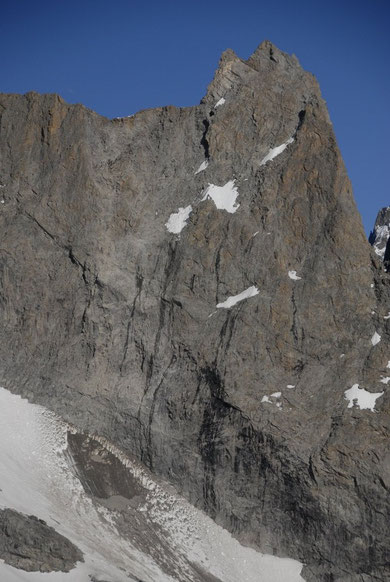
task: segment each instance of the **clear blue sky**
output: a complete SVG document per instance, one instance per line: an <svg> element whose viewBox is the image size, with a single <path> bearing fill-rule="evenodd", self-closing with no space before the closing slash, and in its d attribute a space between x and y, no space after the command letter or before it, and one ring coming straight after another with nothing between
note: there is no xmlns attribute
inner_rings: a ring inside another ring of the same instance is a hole
<svg viewBox="0 0 390 582"><path fill-rule="evenodd" d="M199 103L212 77L222 51L231 47L241 58L247 58L262 40L269 39L284 51L296 54L304 67L316 75L329 108L336 134L354 189L356 199L367 231L371 228L379 207L390 205L390 191L388 178L390 126L390 0L301 0L234 0L216 1L100 0L3 0L1 4L0 31L0 91L24 93L30 90L59 93L68 103L80 102L108 117L129 115L140 109L168 104L186 106Z"/></svg>

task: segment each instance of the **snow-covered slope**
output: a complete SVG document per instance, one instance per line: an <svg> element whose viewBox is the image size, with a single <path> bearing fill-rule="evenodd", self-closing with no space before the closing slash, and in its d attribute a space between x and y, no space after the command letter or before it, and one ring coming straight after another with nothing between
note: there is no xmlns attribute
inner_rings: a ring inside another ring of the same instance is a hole
<svg viewBox="0 0 390 582"><path fill-rule="evenodd" d="M111 511L87 496L81 483L69 465L70 454L66 453L68 431L74 430L50 412L0 388L0 507L14 509L23 513L36 515L74 543L84 554L84 562L68 573L54 572L50 573L24 572L0 562L0 579L9 582L90 582L92 576L96 581L123 582L133 580L148 582L200 581L243 582L302 582L300 574L302 565L295 561L264 555L242 546L226 531L174 493L155 481L143 467L122 456L119 451L107 444L111 452L119 456L138 484L146 493L139 505ZM152 543L158 552L152 556L147 541L154 535L157 541ZM130 525L131 536L126 534L126 518ZM140 542L143 538L145 542L144 548Z"/></svg>

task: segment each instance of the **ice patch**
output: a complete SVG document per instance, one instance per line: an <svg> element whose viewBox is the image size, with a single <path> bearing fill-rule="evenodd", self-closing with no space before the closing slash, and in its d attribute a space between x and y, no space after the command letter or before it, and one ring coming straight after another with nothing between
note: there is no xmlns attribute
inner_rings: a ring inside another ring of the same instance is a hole
<svg viewBox="0 0 390 582"><path fill-rule="evenodd" d="M376 332L375 332L372 337L371 340L371 344L374 346L378 344L381 340L381 336Z"/></svg>
<svg viewBox="0 0 390 582"><path fill-rule="evenodd" d="M364 389L365 388L360 389L358 384L354 384L352 387L344 392L345 399L349 401L348 408L352 408L354 405L358 406L361 410L368 409L374 412L376 400L384 394L384 392L376 393L372 393Z"/></svg>
<svg viewBox="0 0 390 582"><path fill-rule="evenodd" d="M205 170L208 166L209 164L209 160L207 159L201 163L197 171L196 171L194 175L196 175L201 172Z"/></svg>
<svg viewBox="0 0 390 582"><path fill-rule="evenodd" d="M228 309L232 307L242 300L255 296L259 293L258 287L254 286L249 287L249 288L237 295L228 297L225 301L216 305L217 308L223 308Z"/></svg>
<svg viewBox="0 0 390 582"><path fill-rule="evenodd" d="M295 280L301 280L302 278L298 276L296 271L295 270L291 270L287 272L290 279Z"/></svg>
<svg viewBox="0 0 390 582"><path fill-rule="evenodd" d="M235 180L231 180L223 186L218 186L213 184L209 184L201 201L205 201L208 199L212 199L217 209L225 210L230 213L235 213L238 208L239 208L240 204L235 202L239 194L239 193L235 184Z"/></svg>
<svg viewBox="0 0 390 582"><path fill-rule="evenodd" d="M222 98L218 100L219 101L215 104L214 108L216 108L224 104L225 104L226 100L222 97Z"/></svg>
<svg viewBox="0 0 390 582"><path fill-rule="evenodd" d="M266 164L267 162L272 160L283 152L287 147L290 143L291 144L294 140L293 136L284 143L279 146L270 149L268 153L262 160L260 164L261 166Z"/></svg>
<svg viewBox="0 0 390 582"><path fill-rule="evenodd" d="M180 207L176 213L172 213L169 218L165 226L169 232L175 234L179 234L182 230L187 224L187 221L192 211L192 206L190 205L184 208Z"/></svg>

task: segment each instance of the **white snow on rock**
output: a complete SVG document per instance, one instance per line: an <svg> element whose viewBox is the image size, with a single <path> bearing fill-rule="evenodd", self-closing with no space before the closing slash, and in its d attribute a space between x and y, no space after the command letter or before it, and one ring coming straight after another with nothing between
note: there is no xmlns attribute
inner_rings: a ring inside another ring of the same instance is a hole
<svg viewBox="0 0 390 582"><path fill-rule="evenodd" d="M226 100L222 97L222 98L218 100L218 101L215 105L214 107L216 108L224 104L225 104Z"/></svg>
<svg viewBox="0 0 390 582"><path fill-rule="evenodd" d="M197 170L194 175L196 175L201 172L205 170L208 166L209 164L209 160L207 159L202 162Z"/></svg>
<svg viewBox="0 0 390 582"><path fill-rule="evenodd" d="M238 208L239 208L240 204L235 202L239 194L237 187L235 185L235 180L231 180L223 186L218 186L213 184L209 184L203 196L202 201L206 201L208 199L212 199L217 209L225 210L230 213L235 213Z"/></svg>
<svg viewBox="0 0 390 582"><path fill-rule="evenodd" d="M361 410L368 409L374 412L376 400L384 394L384 392L376 393L372 393L364 389L365 388L360 389L358 384L354 384L352 387L344 392L345 399L349 401L348 408L352 408L354 405L358 406Z"/></svg>
<svg viewBox="0 0 390 582"><path fill-rule="evenodd" d="M294 140L293 136L284 143L279 146L270 149L268 153L262 160L260 164L261 166L266 164L267 162L272 160L283 152L287 147L290 143L291 144Z"/></svg>
<svg viewBox="0 0 390 582"><path fill-rule="evenodd" d="M298 276L296 271L295 270L291 270L287 272L290 279L295 280L301 280L302 278Z"/></svg>
<svg viewBox="0 0 390 582"><path fill-rule="evenodd" d="M287 388L291 389L295 388L295 385L288 384L287 387Z"/></svg>
<svg viewBox="0 0 390 582"><path fill-rule="evenodd" d="M381 340L381 336L376 332L375 332L372 337L371 340L371 344L374 346L378 344Z"/></svg>
<svg viewBox="0 0 390 582"><path fill-rule="evenodd" d="M265 395L263 396L261 400L261 403L265 403L274 404L279 408L281 408L281 404L280 402L276 402L276 400L280 398L282 394L281 392L275 392L270 395L271 396Z"/></svg>
<svg viewBox="0 0 390 582"><path fill-rule="evenodd" d="M187 224L187 221L192 211L192 206L190 205L184 208L180 207L176 213L172 213L169 218L165 226L169 232L175 234L179 234Z"/></svg>
<svg viewBox="0 0 390 582"><path fill-rule="evenodd" d="M388 315L383 317L385 320L390 319L390 312L388 312Z"/></svg>
<svg viewBox="0 0 390 582"><path fill-rule="evenodd" d="M386 367L389 368L390 368L390 360L389 360Z"/></svg>
<svg viewBox="0 0 390 582"><path fill-rule="evenodd" d="M75 544L84 554L85 563L79 563L69 573L55 572L50 573L26 572L11 567L0 561L0 580L6 582L90 582L91 576L98 580L111 580L117 582L127 582L131 579L139 579L145 582L177 582L195 579L193 567L222 582L304 582L300 575L302 564L294 560L262 554L240 544L226 531L178 495L167 490L140 464L127 458L115 447L100 437L95 438L121 461L131 473L137 484L145 490L145 500L135 509L138 518L132 522L134 539L142 540L152 531L162 553L166 546L166 562L172 575L163 572L149 552L149 544L134 546L131 539L119 534L117 528L122 518L115 512L95 504L86 494L78 478L69 468L69 457L65 455L67 431L72 429L52 413L0 388L0 507L9 507L29 515L33 514L42 519Z"/></svg>
<svg viewBox="0 0 390 582"><path fill-rule="evenodd" d="M379 381L382 383L387 385L389 383L390 379L390 377L381 377L381 379Z"/></svg>
<svg viewBox="0 0 390 582"><path fill-rule="evenodd" d="M255 231L257 232L253 233L252 238L253 238L258 235L256 234L259 234L259 231Z"/></svg>
<svg viewBox="0 0 390 582"><path fill-rule="evenodd" d="M241 301L257 295L259 292L258 287L254 286L249 287L249 288L237 295L228 297L225 301L216 305L217 308L221 308L228 309L232 307Z"/></svg>

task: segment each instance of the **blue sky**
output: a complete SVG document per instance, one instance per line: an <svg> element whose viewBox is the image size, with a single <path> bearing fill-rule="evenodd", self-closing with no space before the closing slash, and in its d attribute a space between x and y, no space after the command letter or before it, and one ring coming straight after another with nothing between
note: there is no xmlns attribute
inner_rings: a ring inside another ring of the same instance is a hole
<svg viewBox="0 0 390 582"><path fill-rule="evenodd" d="M269 39L284 51L296 54L304 67L316 75L329 108L336 134L354 189L355 196L367 232L371 228L379 207L390 205L390 192L388 181L390 122L390 37L389 30L390 2L383 0L345 0L309 1L273 0L199 1L75 0L3 0L0 24L0 48L1 52L0 91L22 93L32 90L58 93L70 103L80 102L108 117L129 115L140 109L170 104L180 106L194 105L200 101L213 75L222 51L231 47L241 58L247 58L264 39Z"/></svg>

